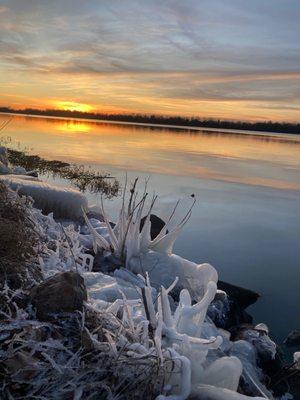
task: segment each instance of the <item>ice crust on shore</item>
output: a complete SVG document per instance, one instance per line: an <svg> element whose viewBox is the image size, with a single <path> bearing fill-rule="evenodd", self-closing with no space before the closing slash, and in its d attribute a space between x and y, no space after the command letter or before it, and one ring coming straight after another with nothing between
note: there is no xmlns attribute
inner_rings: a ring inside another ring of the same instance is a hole
<svg viewBox="0 0 300 400"><path fill-rule="evenodd" d="M18 190L19 194L31 197L34 201L34 206L46 213L53 212L56 218L77 219L82 216L82 209L87 209L88 204L84 195L77 190L60 187L43 182L36 178L24 175L5 174L7 175L0 175L0 179L7 184L14 190Z"/></svg>

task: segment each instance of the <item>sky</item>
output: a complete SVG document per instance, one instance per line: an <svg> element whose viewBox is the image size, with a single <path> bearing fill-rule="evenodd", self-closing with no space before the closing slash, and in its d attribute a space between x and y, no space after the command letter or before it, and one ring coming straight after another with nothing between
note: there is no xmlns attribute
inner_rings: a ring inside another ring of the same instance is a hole
<svg viewBox="0 0 300 400"><path fill-rule="evenodd" d="M128 113L149 113L243 120L300 121L300 0L63 0L0 0L0 106L71 109L84 111Z"/></svg>

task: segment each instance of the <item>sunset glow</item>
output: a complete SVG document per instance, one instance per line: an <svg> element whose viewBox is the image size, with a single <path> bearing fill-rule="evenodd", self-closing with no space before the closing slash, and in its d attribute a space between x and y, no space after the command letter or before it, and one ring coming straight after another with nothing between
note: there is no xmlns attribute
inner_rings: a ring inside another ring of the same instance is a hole
<svg viewBox="0 0 300 400"><path fill-rule="evenodd" d="M245 2L237 0L204 1L192 0L185 2L177 0L171 2L143 1L103 1L99 2L67 1L38 2L26 0L19 1L3 0L0 7L0 106L8 106L20 109L28 107L43 109L52 108L67 110L124 113L150 113L241 120L299 121L300 107L300 43L296 39L299 33L300 3L295 0L264 2L257 0Z"/></svg>
<svg viewBox="0 0 300 400"><path fill-rule="evenodd" d="M93 111L93 107L87 104L85 104L69 101L57 101L53 103L54 107L60 110L73 111L85 112L89 112Z"/></svg>

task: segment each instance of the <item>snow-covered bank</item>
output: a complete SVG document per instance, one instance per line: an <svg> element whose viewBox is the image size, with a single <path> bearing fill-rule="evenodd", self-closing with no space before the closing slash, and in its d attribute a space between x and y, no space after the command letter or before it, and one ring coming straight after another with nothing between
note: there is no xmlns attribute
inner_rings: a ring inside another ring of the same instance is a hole
<svg viewBox="0 0 300 400"><path fill-rule="evenodd" d="M268 330L264 324L244 330L234 341L229 333L215 324L213 311L208 317L208 310L217 298L224 306L222 312L226 318L227 294L217 290L217 271L209 264L198 265L171 253L178 234L191 215L190 209L179 225L172 226L173 210L167 223L155 238L151 239L150 208L146 207L146 192L138 199L135 188L129 188L132 194L128 204L124 200L118 221L113 228L104 209L100 209L105 222L85 216L85 224L57 223L52 214L46 215L28 204L27 210L40 236L40 242L36 249L41 279L19 289L11 289L5 281L1 290L9 309L2 312L1 331L2 350L0 354L6 375L3 384L6 398L28 397L89 399L97 395L103 398L148 399L219 399L274 398L266 386L267 380L260 364L262 357L272 362L276 354L276 344L268 337ZM93 272L93 260L100 255L106 272ZM65 306L79 289L83 298L70 308ZM40 296L47 290L47 305L37 301L37 292ZM140 222L143 214L147 217L140 231ZM10 196L20 197L15 191L9 191ZM16 300L20 296L26 299L23 304ZM70 270L74 279L65 279ZM85 289L88 299L83 303ZM50 302L52 294L58 293ZM79 277L84 279L85 287ZM70 291L64 285L65 280Z"/></svg>

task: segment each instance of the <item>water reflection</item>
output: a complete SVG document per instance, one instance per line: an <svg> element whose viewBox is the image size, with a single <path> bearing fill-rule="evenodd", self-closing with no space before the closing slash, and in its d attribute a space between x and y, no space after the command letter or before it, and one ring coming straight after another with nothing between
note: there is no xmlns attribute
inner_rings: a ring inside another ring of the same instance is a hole
<svg viewBox="0 0 300 400"><path fill-rule="evenodd" d="M5 132L45 157L56 158L72 162L78 162L86 164L109 166L123 170L128 170L182 176L191 176L196 178L270 187L282 189L300 189L299 166L299 158L300 140L289 138L247 135L221 134L217 132L198 131L178 129L173 130L162 128L70 120L65 119L26 117L16 116Z"/></svg>
<svg viewBox="0 0 300 400"><path fill-rule="evenodd" d="M86 133L90 131L91 130L91 126L87 123L71 120L67 120L65 121L60 121L57 128L57 132L61 132L64 134L71 134Z"/></svg>

